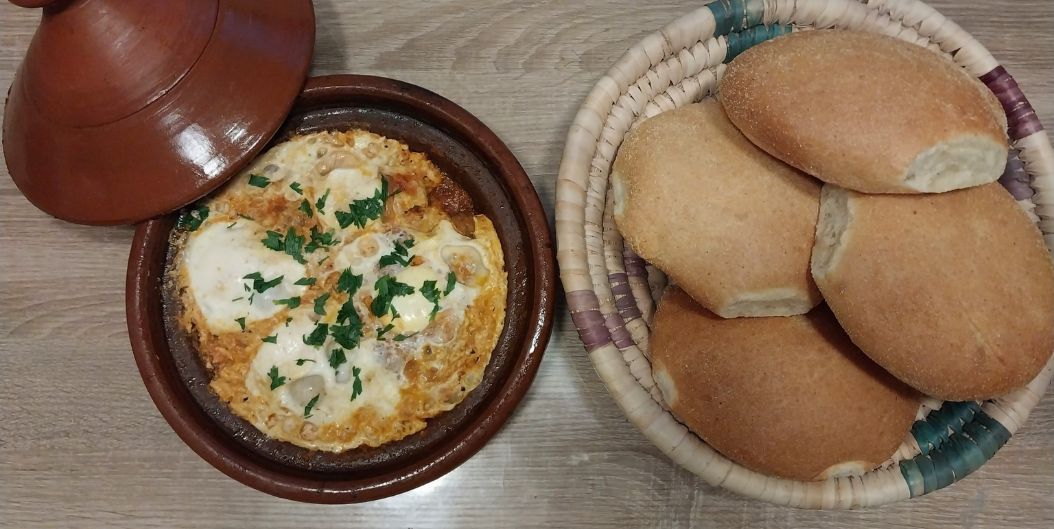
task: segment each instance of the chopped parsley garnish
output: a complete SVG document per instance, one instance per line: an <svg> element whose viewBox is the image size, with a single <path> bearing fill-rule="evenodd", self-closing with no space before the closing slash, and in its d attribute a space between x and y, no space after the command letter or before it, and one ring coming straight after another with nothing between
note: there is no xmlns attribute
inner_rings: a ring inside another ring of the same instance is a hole
<svg viewBox="0 0 1054 529"><path fill-rule="evenodd" d="M390 311L392 312L393 318L399 316L392 306L392 303L395 297L410 295L414 293L414 288L407 284L399 282L392 276L386 275L378 279L375 283L374 288L377 292L377 296L373 300L371 304L371 311L374 316L381 317Z"/></svg>
<svg viewBox="0 0 1054 529"><path fill-rule="evenodd" d="M207 206L202 205L183 212L178 219L176 225L177 229L183 229L192 232L198 229L205 221L208 218L210 210Z"/></svg>
<svg viewBox="0 0 1054 529"><path fill-rule="evenodd" d="M330 189L327 189L325 193L315 202L315 207L319 214L322 215L324 214L324 208L327 200L330 193Z"/></svg>
<svg viewBox="0 0 1054 529"><path fill-rule="evenodd" d="M352 349L358 346L362 333L362 323L354 321L346 325L334 325L330 326L331 335L340 346L348 349Z"/></svg>
<svg viewBox="0 0 1054 529"><path fill-rule="evenodd" d="M361 371L358 367L352 366L352 374L354 378L352 388L351 401L353 401L361 394L363 390L362 383L360 377Z"/></svg>
<svg viewBox="0 0 1054 529"><path fill-rule="evenodd" d="M261 240L264 246L274 251L284 252L292 257L300 264L307 263L303 256L303 249L305 238L297 234L293 227L289 227L283 239L282 233L269 230L266 233L266 238Z"/></svg>
<svg viewBox="0 0 1054 529"><path fill-rule="evenodd" d="M233 221L235 222L232 222L226 226L226 229L230 229L231 228L237 224L237 221Z"/></svg>
<svg viewBox="0 0 1054 529"><path fill-rule="evenodd" d="M300 195L304 194L303 193L302 185L298 182L294 181L294 182L290 183L289 187L295 192Z"/></svg>
<svg viewBox="0 0 1054 529"><path fill-rule="evenodd" d="M285 325L287 328L289 324L292 320L292 317L287 317L285 321Z"/></svg>
<svg viewBox="0 0 1054 529"><path fill-rule="evenodd" d="M381 182L381 186L372 197L363 199L355 200L349 204L349 211L336 210L335 215L341 228L346 228L352 224L361 229L370 221L378 218L383 214L385 202L388 192L388 185L387 180L382 175Z"/></svg>
<svg viewBox="0 0 1054 529"><path fill-rule="evenodd" d="M327 292L318 297L314 302L314 312L319 315L326 315L325 305L330 296L331 295Z"/></svg>
<svg viewBox="0 0 1054 529"><path fill-rule="evenodd" d="M335 239L334 232L330 231L321 232L317 227L312 227L310 230L310 240L304 248L304 252L308 253L312 253L324 247L331 246L337 244L339 241ZM319 261L320 265L323 261Z"/></svg>
<svg viewBox="0 0 1054 529"><path fill-rule="evenodd" d="M376 331L377 335L377 339L380 339L385 334L394 328L393 324L389 323L383 327L378 327Z"/></svg>
<svg viewBox="0 0 1054 529"><path fill-rule="evenodd" d="M310 362L314 363L315 361L316 360L305 358L301 358L296 360L297 367L298 366L303 366L306 362Z"/></svg>
<svg viewBox="0 0 1054 529"><path fill-rule="evenodd" d="M454 290L456 283L456 275L452 272L448 272L446 285L444 291L444 295L448 295Z"/></svg>
<svg viewBox="0 0 1054 529"><path fill-rule="evenodd" d="M294 282L294 285L303 286L309 286L313 285L317 282L317 278L304 277Z"/></svg>
<svg viewBox="0 0 1054 529"><path fill-rule="evenodd" d="M329 360L329 364L333 369L337 369L341 365L347 361L345 352L343 349L337 348L332 351Z"/></svg>
<svg viewBox="0 0 1054 529"><path fill-rule="evenodd" d="M302 337L304 343L317 348L323 345L328 334L329 325L320 322L311 333Z"/></svg>
<svg viewBox="0 0 1054 529"><path fill-rule="evenodd" d="M240 213L238 215L239 217L248 220L253 221L256 220L252 217L251 216Z"/></svg>
<svg viewBox="0 0 1054 529"><path fill-rule="evenodd" d="M245 326L245 322L246 318L244 317L239 317L241 318L236 318L235 320L239 325L242 331L244 331L246 327Z"/></svg>
<svg viewBox="0 0 1054 529"><path fill-rule="evenodd" d="M297 296L285 299L274 300L273 303L277 305L285 305L290 309L294 309L300 306L301 302L301 298Z"/></svg>
<svg viewBox="0 0 1054 529"><path fill-rule="evenodd" d="M434 319L440 308L439 301L442 295L438 288L436 286L436 280L431 280L423 282L420 292L425 299L433 303L433 307L430 316L430 320Z"/></svg>
<svg viewBox="0 0 1054 529"><path fill-rule="evenodd" d="M261 175L254 174L250 174L248 182L250 186L254 186L259 188L263 188L270 184L270 179Z"/></svg>
<svg viewBox="0 0 1054 529"><path fill-rule="evenodd" d="M277 366L273 366L268 373L268 377L270 378L270 388L272 391L285 384L286 380L286 377L280 376L278 370Z"/></svg>
<svg viewBox="0 0 1054 529"><path fill-rule="evenodd" d="M252 280L251 289L259 293L262 293L280 284L284 277L283 275L270 280L264 280L260 272L254 272L243 277L243 279Z"/></svg>
<svg viewBox="0 0 1054 529"><path fill-rule="evenodd" d="M406 340L408 337L407 335L399 334L397 334L393 339L394 341L399 342Z"/></svg>
<svg viewBox="0 0 1054 529"><path fill-rule="evenodd" d="M319 399L320 394L315 395L307 404L304 409L304 418L310 418L312 415L312 410L316 405Z"/></svg>
<svg viewBox="0 0 1054 529"><path fill-rule="evenodd" d="M409 255L409 248L413 247L414 243L414 239L407 239L405 242L395 241L393 251L389 254L381 257L379 261L379 267L383 268L394 264L398 264L404 267L408 265L413 257Z"/></svg>
<svg viewBox="0 0 1054 529"><path fill-rule="evenodd" d="M343 271L339 277L336 287L337 290L343 292L353 294L361 287L364 278L360 275L353 274L350 268Z"/></svg>
<svg viewBox="0 0 1054 529"><path fill-rule="evenodd" d="M276 344L277 342L277 334L269 336L268 336L261 339L262 341L267 343Z"/></svg>
<svg viewBox="0 0 1054 529"><path fill-rule="evenodd" d="M311 217L313 214L310 203L307 199L303 199L300 203L299 207L300 211L304 213L306 216Z"/></svg>
<svg viewBox="0 0 1054 529"><path fill-rule="evenodd" d="M239 296L241 297L234 298L230 301L234 302L242 300L246 299L245 298L244 296Z"/></svg>
<svg viewBox="0 0 1054 529"><path fill-rule="evenodd" d="M336 322L339 323L351 322L353 324L362 322L357 312L352 299L348 299L341 307L338 312L336 318Z"/></svg>

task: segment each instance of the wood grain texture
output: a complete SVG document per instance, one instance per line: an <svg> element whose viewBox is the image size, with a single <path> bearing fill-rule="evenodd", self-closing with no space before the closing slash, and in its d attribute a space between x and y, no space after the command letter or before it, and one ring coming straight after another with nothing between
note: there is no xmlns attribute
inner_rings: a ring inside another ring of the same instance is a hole
<svg viewBox="0 0 1054 529"><path fill-rule="evenodd" d="M929 496L872 511L845 513L799 511L750 500L708 486L670 462L624 419L590 365L562 303L556 329L534 386L510 422L478 455L439 481L397 497L357 506L310 506L272 498L230 480L193 454L174 434L152 405L133 363L124 322L124 280L131 228L82 228L55 220L29 206L0 168L0 366L0 527L237 527L272 526L498 527L521 526L586 527L981 527L1054 527L1054 397L1037 406L1022 432L988 464L966 480ZM313 73L365 72L405 80L435 90L476 114L507 142L533 179L551 216L556 174L567 128L590 87L627 47L700 2L458 0L378 2L315 0L318 26ZM941 0L930 2L978 38L1015 75L1045 123L1054 123L1054 3L1047 0ZM0 3L0 87L8 87L35 29L39 13Z"/></svg>

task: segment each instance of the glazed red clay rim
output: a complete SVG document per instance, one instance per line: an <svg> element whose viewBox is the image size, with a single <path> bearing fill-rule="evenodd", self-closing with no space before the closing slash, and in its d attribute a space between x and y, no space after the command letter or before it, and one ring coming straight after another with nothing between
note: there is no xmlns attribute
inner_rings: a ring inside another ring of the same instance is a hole
<svg viewBox="0 0 1054 529"><path fill-rule="evenodd" d="M510 416L532 382L551 332L555 278L553 252L545 212L526 173L504 143L487 127L457 104L423 88L386 78L352 75L309 78L287 125L296 121L299 113L322 107L347 108L366 106L407 109L406 115L435 127L458 140L472 150L504 186L522 228L528 283L519 285L510 283L510 289L530 288L526 332L520 342L511 344L510 362L514 365L489 402L451 437L443 441L430 455L361 479L327 479L325 474L283 467L252 453L224 434L193 399L178 373L165 367L165 355L170 353L160 301L168 234L175 220L173 215L138 225L129 257L126 298L129 333L135 359L147 389L157 408L183 441L201 457L232 478L257 489L283 498L318 503L347 503L368 501L405 492L444 475L476 453Z"/></svg>

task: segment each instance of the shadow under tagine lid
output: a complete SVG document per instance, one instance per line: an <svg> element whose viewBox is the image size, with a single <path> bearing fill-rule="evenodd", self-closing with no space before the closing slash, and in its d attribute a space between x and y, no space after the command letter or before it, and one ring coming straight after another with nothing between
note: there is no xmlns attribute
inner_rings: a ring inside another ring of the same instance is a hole
<svg viewBox="0 0 1054 529"><path fill-rule="evenodd" d="M77 223L102 225L132 223L164 214L200 198L232 177L262 149L284 121L308 74L314 42L314 15L311 0L11 0L22 7L44 7L41 23L9 90L3 126L3 148L11 178L31 203L55 217Z"/></svg>

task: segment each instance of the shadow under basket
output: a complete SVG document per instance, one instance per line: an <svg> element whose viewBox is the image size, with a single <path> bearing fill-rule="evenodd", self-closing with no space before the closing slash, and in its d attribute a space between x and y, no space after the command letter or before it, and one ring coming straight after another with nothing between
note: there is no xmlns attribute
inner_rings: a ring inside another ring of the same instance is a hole
<svg viewBox="0 0 1054 529"><path fill-rule="evenodd" d="M946 54L991 89L1006 110L1012 147L1006 175L1000 181L1039 224L1048 248L1054 247L1054 150L1033 109L1006 70L970 35L931 7L916 0L717 0L676 20L629 49L591 91L570 128L558 179L556 215L559 266L573 320L596 370L628 418L672 460L710 484L773 503L810 509L849 509L875 506L919 496L950 485L984 465L1024 422L1049 385L1054 359L1026 388L987 402L924 402L908 438L887 464L866 474L812 482L786 480L754 472L722 456L676 420L664 407L647 358L649 323L666 276L626 248L614 225L608 175L616 153L627 132L642 119L700 100L716 92L727 63L748 47L789 32L813 28L837 28L887 34Z"/></svg>

